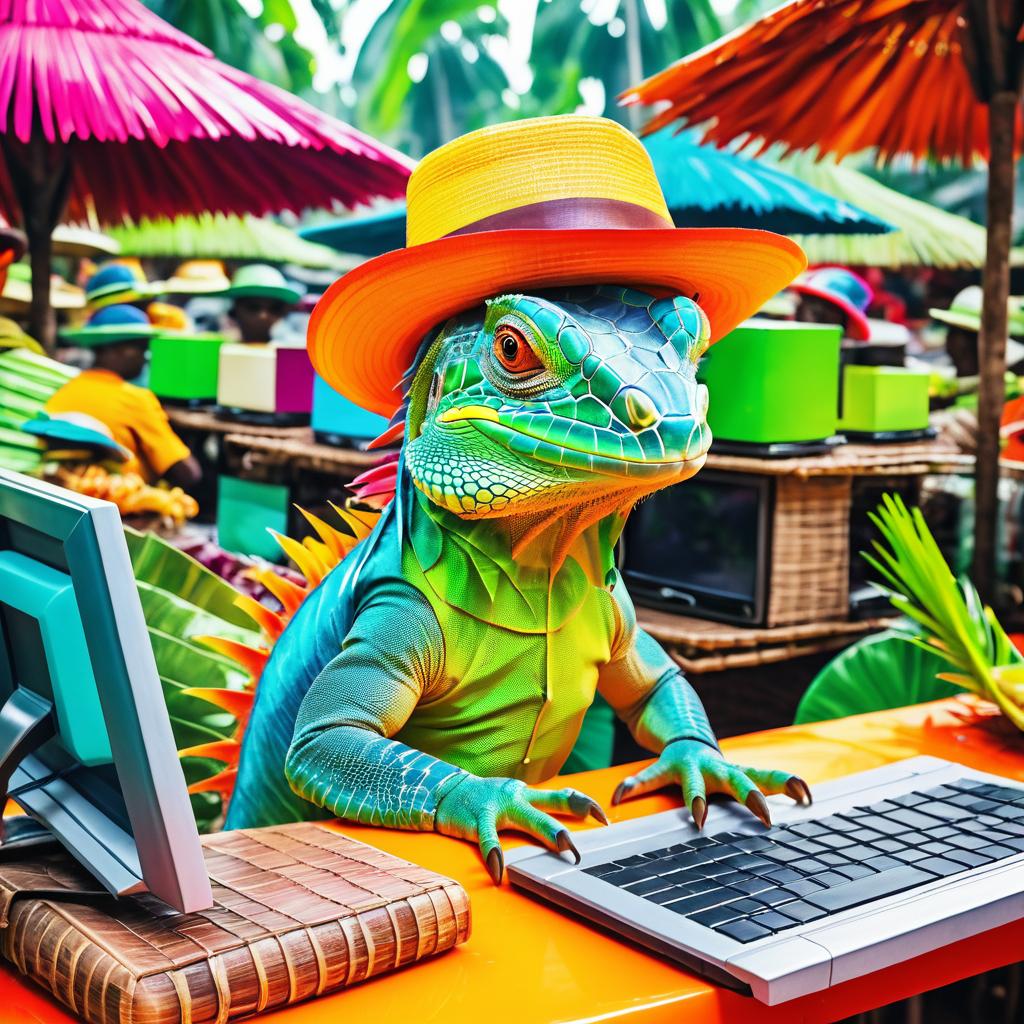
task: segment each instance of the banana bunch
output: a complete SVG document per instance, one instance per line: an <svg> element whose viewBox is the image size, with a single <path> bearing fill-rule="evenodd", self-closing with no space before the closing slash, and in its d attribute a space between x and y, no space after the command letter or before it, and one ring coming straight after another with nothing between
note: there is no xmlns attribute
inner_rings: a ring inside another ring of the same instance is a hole
<svg viewBox="0 0 1024 1024"><path fill-rule="evenodd" d="M93 464L58 467L51 477L52 482L85 495L114 502L123 516L142 515L155 515L176 528L198 514L198 506L194 498L178 487L149 486L140 475L132 472L112 473L99 464Z"/></svg>

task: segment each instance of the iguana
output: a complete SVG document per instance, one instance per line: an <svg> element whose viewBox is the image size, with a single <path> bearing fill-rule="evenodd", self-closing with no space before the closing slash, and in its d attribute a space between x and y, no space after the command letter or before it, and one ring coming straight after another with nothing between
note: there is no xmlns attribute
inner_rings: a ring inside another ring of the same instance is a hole
<svg viewBox="0 0 1024 1024"><path fill-rule="evenodd" d="M395 497L375 522L342 511L361 541L322 579L325 564L354 542L311 516L323 542L285 545L317 585L305 596L266 578L286 604L285 618L248 604L275 644L270 654L221 643L259 678L250 712L233 693L226 702L245 720L240 756L221 743L216 753L229 767L206 787L234 785L225 827L251 827L321 816L474 839L495 882L504 874L499 830L516 828L578 858L568 831L552 814L607 820L601 808L582 792L528 788L557 774L577 738L585 712L599 690L643 746L660 755L654 764L621 782L612 803L673 783L681 785L696 825L704 825L707 793L730 793L767 825L770 817L762 791L810 801L806 783L788 773L736 767L723 758L698 696L661 646L640 628L614 559L614 547L630 510L646 494L689 478L703 466L711 439L706 422L707 393L694 374L711 335L707 318L695 301L605 286L496 297L428 334L404 383L404 401L387 437L405 433L400 460L393 466Z"/></svg>

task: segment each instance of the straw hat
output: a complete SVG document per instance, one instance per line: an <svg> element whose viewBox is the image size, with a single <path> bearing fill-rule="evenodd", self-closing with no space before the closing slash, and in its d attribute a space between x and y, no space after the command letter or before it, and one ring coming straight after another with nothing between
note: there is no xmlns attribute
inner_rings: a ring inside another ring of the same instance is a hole
<svg viewBox="0 0 1024 1024"><path fill-rule="evenodd" d="M696 297L710 319L713 341L723 336L785 286L807 265L801 248L788 238L762 231L723 228L675 229L649 158L642 144L620 124L603 118L567 115L516 121L481 129L448 143L424 158L409 179L407 198L407 247L372 259L335 282L319 302L309 323L308 342L312 363L330 385L361 406L387 416L399 405L395 390L427 330L502 291L582 284L618 284Z"/></svg>
<svg viewBox="0 0 1024 1024"><path fill-rule="evenodd" d="M94 313L83 326L75 328L64 328L59 331L60 338L74 345L91 348L127 341L149 339L159 330L152 325L144 312L131 305L111 305L103 308Z"/></svg>
<svg viewBox="0 0 1024 1024"><path fill-rule="evenodd" d="M943 323L976 332L980 331L983 300L983 289L977 285L971 285L960 291L953 299L948 309L930 308L929 315L934 319ZM1008 300L1008 332L1011 336L1024 337L1024 297L1010 296Z"/></svg>
<svg viewBox="0 0 1024 1024"><path fill-rule="evenodd" d="M31 276L31 268L25 263L16 263L9 268L8 277L0 294L0 311L23 312L30 307L32 295ZM86 304L83 290L54 275L51 277L50 304L54 310L69 310L80 309Z"/></svg>
<svg viewBox="0 0 1024 1024"><path fill-rule="evenodd" d="M281 272L276 268L266 264L249 264L239 268L232 279L230 286L217 294L230 298L239 298L248 297L273 299L289 305L296 305L302 297L303 290L290 284Z"/></svg>
<svg viewBox="0 0 1024 1024"><path fill-rule="evenodd" d="M866 311L873 297L873 289L862 277L843 267L831 266L816 268L801 276L792 286L792 290L798 293L819 298L831 303L841 309L847 318L846 335L855 340L866 341L872 336L866 315Z"/></svg>
<svg viewBox="0 0 1024 1024"><path fill-rule="evenodd" d="M166 294L192 294L201 295L225 291L230 285L230 281L225 272L223 261L199 259L182 262L177 268L172 276L165 283Z"/></svg>

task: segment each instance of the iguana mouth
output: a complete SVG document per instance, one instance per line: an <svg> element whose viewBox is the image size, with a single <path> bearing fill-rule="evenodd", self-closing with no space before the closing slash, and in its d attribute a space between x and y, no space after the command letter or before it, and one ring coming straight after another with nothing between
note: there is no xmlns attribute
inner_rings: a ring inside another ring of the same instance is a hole
<svg viewBox="0 0 1024 1024"><path fill-rule="evenodd" d="M680 452L678 457L651 458L635 457L626 454L610 455L577 447L565 442L555 443L544 437L501 423L498 412L491 407L478 405L458 407L447 410L438 417L438 422L447 425L464 424L477 430L486 437L515 454L553 465L608 476L639 478L676 477L685 472L688 477L697 472L706 460L706 448L692 457ZM597 437L604 435L618 443L622 442L622 436L605 428L591 427ZM551 416L547 421L552 424L571 422L561 417ZM705 432L695 423L694 430L698 432L703 447Z"/></svg>

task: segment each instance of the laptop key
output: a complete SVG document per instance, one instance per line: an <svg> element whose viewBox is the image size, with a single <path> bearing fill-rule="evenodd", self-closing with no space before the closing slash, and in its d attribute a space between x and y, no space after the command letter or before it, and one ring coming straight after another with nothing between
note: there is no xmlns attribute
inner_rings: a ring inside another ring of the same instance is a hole
<svg viewBox="0 0 1024 1024"><path fill-rule="evenodd" d="M775 863L764 858L753 854L742 854L734 858L734 862L737 869L749 871L757 870L759 868L773 868L777 866Z"/></svg>
<svg viewBox="0 0 1024 1024"><path fill-rule="evenodd" d="M771 849L763 850L763 857L783 863L787 863L791 861L800 861L804 856L798 851L788 847L782 846L775 846Z"/></svg>
<svg viewBox="0 0 1024 1024"><path fill-rule="evenodd" d="M948 842L950 846L965 850L971 850L982 849L986 847L990 844L990 840L981 836L970 834L950 837Z"/></svg>
<svg viewBox="0 0 1024 1024"><path fill-rule="evenodd" d="M791 868L785 867L764 873L765 878L777 883L782 884L797 880L803 877L799 872Z"/></svg>
<svg viewBox="0 0 1024 1024"><path fill-rule="evenodd" d="M808 923L825 916L827 912L802 900L782 906L777 912L799 923Z"/></svg>
<svg viewBox="0 0 1024 1024"><path fill-rule="evenodd" d="M821 908L830 914L861 905L917 886L932 881L934 876L908 865L902 865L891 870L881 872L806 896L805 901Z"/></svg>
<svg viewBox="0 0 1024 1024"><path fill-rule="evenodd" d="M935 841L923 845L919 848L920 852L928 854L932 856L940 856L956 848L946 843Z"/></svg>
<svg viewBox="0 0 1024 1024"><path fill-rule="evenodd" d="M893 855L905 850L906 848L905 844L894 839L880 839L872 844L874 848L889 855Z"/></svg>
<svg viewBox="0 0 1024 1024"><path fill-rule="evenodd" d="M774 907L792 901L797 897L793 893L784 888L777 888L758 893L756 898L767 906Z"/></svg>
<svg viewBox="0 0 1024 1024"><path fill-rule="evenodd" d="M694 895L693 890L686 886L674 886L670 888L646 895L644 898L655 904L662 905Z"/></svg>
<svg viewBox="0 0 1024 1024"><path fill-rule="evenodd" d="M845 885L849 880L842 875L834 871L830 871L813 876L813 880L817 882L822 886L828 888Z"/></svg>
<svg viewBox="0 0 1024 1024"><path fill-rule="evenodd" d="M873 871L881 872L902 866L899 860L882 855L882 856L871 858L863 863Z"/></svg>
<svg viewBox="0 0 1024 1024"><path fill-rule="evenodd" d="M711 908L688 915L690 920L707 927L713 927L739 918L744 916L736 912L732 904L726 904Z"/></svg>
<svg viewBox="0 0 1024 1024"><path fill-rule="evenodd" d="M873 869L865 863L856 863L840 867L836 869L838 873L851 880L867 876L873 873Z"/></svg>
<svg viewBox="0 0 1024 1024"><path fill-rule="evenodd" d="M636 855L613 862L622 868L634 868L645 864L648 862L648 858L643 855Z"/></svg>
<svg viewBox="0 0 1024 1024"><path fill-rule="evenodd" d="M585 869L580 869L587 874L596 877L603 877L622 870L617 864L611 862L593 866Z"/></svg>
<svg viewBox="0 0 1024 1024"><path fill-rule="evenodd" d="M784 907L782 911L776 910L771 910L761 914L756 915L749 919L753 922L769 929L774 932L782 931L796 926L798 922L784 915Z"/></svg>
<svg viewBox="0 0 1024 1024"><path fill-rule="evenodd" d="M687 897L677 901L666 904L666 908L676 913L687 916L691 913L719 905L736 898L739 894L731 890L722 889L702 893Z"/></svg>
<svg viewBox="0 0 1024 1024"><path fill-rule="evenodd" d="M774 844L770 840L763 836L754 836L736 841L731 844L733 848L744 853L757 853L772 848Z"/></svg>
<svg viewBox="0 0 1024 1024"><path fill-rule="evenodd" d="M619 887L622 887L631 883L654 877L657 874L653 867L644 868L637 867L633 868L625 868L611 875L604 876L604 880Z"/></svg>
<svg viewBox="0 0 1024 1024"><path fill-rule="evenodd" d="M886 813L885 818L890 821L895 821L906 825L910 828L916 830L924 829L936 823L935 819L917 810L899 808L893 811Z"/></svg>
<svg viewBox="0 0 1024 1024"><path fill-rule="evenodd" d="M772 934L770 930L747 919L740 919L716 926L715 930L730 937L739 942L746 943L768 936Z"/></svg>
<svg viewBox="0 0 1024 1024"><path fill-rule="evenodd" d="M935 802L927 805L925 809L930 816L941 819L946 821L957 822L971 817L971 812L959 806L949 803Z"/></svg>
<svg viewBox="0 0 1024 1024"><path fill-rule="evenodd" d="M963 865L949 859L937 856L934 856L916 861L915 866L922 870L944 877L962 872L967 869Z"/></svg>
<svg viewBox="0 0 1024 1024"><path fill-rule="evenodd" d="M742 880L737 882L731 883L730 887L748 895L751 895L765 891L773 887L773 883L770 880L753 877L748 880Z"/></svg>
<svg viewBox="0 0 1024 1024"><path fill-rule="evenodd" d="M627 891L636 895L645 896L651 893L658 892L675 887L663 878L656 877L647 879L637 882L625 887Z"/></svg>
<svg viewBox="0 0 1024 1024"><path fill-rule="evenodd" d="M811 892L819 891L824 887L814 878L805 878L794 882L788 883L786 887L788 891L801 898Z"/></svg>
<svg viewBox="0 0 1024 1024"><path fill-rule="evenodd" d="M789 831L804 837L809 838L828 834L828 829L814 821L795 823L789 827Z"/></svg>

